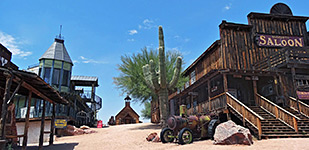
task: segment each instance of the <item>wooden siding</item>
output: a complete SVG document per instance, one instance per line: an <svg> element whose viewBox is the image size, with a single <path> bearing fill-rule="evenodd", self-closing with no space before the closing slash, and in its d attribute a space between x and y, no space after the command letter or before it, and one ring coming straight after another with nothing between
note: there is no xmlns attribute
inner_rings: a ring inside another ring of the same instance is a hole
<svg viewBox="0 0 309 150"><path fill-rule="evenodd" d="M250 70L255 69L251 66L255 63L261 61L268 56L273 54L283 48L277 47L261 47L257 46L255 39L257 34L268 34L272 35L293 36L298 36L303 37L304 42L304 46L308 45L307 37L307 31L305 21L303 21L307 19L292 20L281 18L277 19L264 17L265 18L260 18L250 15L249 15L248 19L249 25L230 23L223 21L220 26L220 35L222 51L223 65L223 69Z"/></svg>

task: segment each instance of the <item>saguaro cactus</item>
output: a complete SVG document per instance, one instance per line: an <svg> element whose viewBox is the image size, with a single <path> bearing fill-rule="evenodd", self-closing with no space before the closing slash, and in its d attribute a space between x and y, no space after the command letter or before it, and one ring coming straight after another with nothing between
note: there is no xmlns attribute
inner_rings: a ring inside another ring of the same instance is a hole
<svg viewBox="0 0 309 150"><path fill-rule="evenodd" d="M159 26L159 70L157 73L153 60L150 60L149 64L147 64L143 67L143 71L146 83L148 86L150 88L156 93L159 98L160 118L162 120L160 120L162 127L166 127L166 120L168 116L169 112L168 99L168 90L172 90L175 86L176 85L179 78L181 69L182 59L181 57L177 57L176 64L173 76L170 82L167 81L167 73L165 61L165 54L164 39L162 26Z"/></svg>

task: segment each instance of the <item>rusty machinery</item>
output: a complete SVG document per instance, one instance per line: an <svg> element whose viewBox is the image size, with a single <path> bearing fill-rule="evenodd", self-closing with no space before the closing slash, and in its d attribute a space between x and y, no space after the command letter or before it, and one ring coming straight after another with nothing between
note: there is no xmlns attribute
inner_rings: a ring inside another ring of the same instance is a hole
<svg viewBox="0 0 309 150"><path fill-rule="evenodd" d="M180 116L173 116L169 117L167 121L168 127L164 128L161 132L160 135L162 143L174 142L176 140L180 144L187 144L192 143L194 138L212 138L214 133L215 127L218 125L219 121L218 119L214 119L214 117L210 117L210 115L194 116L188 116L188 117L184 115L186 112L184 106L181 106L180 111Z"/></svg>

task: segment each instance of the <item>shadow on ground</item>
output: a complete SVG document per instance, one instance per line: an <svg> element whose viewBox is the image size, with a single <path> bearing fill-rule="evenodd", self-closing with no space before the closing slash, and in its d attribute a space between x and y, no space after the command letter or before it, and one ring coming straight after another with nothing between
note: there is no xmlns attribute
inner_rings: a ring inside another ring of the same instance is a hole
<svg viewBox="0 0 309 150"><path fill-rule="evenodd" d="M161 129L161 128L160 124L150 124L148 125L135 127L130 130L138 130L153 129Z"/></svg>
<svg viewBox="0 0 309 150"><path fill-rule="evenodd" d="M74 148L77 144L78 146L78 143L64 143L62 144L55 144L51 146L45 146L44 145L43 150L74 150ZM27 150L38 150L38 146L27 146ZM22 147L20 146L16 148L13 148L17 150L22 150Z"/></svg>

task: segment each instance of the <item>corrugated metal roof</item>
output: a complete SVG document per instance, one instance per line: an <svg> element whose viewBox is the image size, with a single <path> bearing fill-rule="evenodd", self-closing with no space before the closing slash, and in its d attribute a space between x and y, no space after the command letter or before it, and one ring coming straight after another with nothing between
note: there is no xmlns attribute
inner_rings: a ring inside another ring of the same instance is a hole
<svg viewBox="0 0 309 150"><path fill-rule="evenodd" d="M98 77L88 76L73 76L72 75L71 80L86 81L90 81L97 82L98 81Z"/></svg>
<svg viewBox="0 0 309 150"><path fill-rule="evenodd" d="M64 61L69 63L73 64L71 59L66 49L64 44L64 40L58 39L56 37L54 42L48 49L41 57L40 60L43 59L52 59Z"/></svg>

